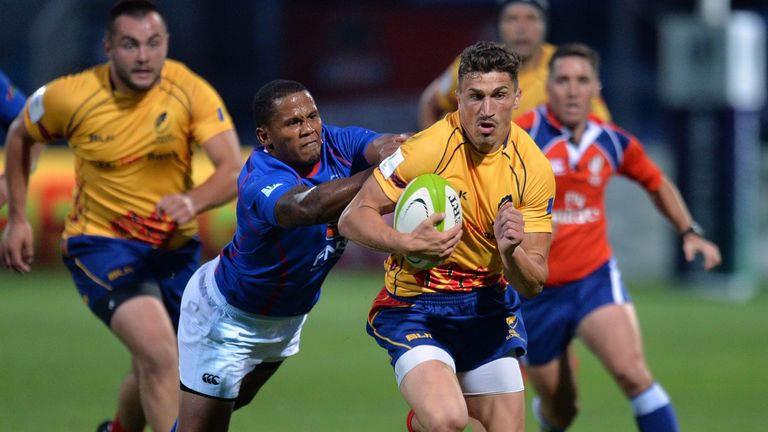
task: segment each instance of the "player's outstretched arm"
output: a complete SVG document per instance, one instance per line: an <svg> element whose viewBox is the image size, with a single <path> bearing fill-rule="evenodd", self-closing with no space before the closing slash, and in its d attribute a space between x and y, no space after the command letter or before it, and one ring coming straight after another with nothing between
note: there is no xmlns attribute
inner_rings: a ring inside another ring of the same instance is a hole
<svg viewBox="0 0 768 432"><path fill-rule="evenodd" d="M358 193L343 212L339 221L339 230L342 235L362 245L378 251L401 254L431 260L443 260L449 257L459 242L462 233L460 224L444 232L438 231L433 227L444 218L444 214L433 214L416 227L411 233L401 233L392 228L381 215L391 213L396 205L388 198L374 178L369 178Z"/></svg>
<svg viewBox="0 0 768 432"><path fill-rule="evenodd" d="M704 261L703 266L707 270L717 267L722 261L718 246L690 228L696 225L676 185L664 175L659 190L650 193L651 199L659 210L673 225L682 236L685 259L690 262L694 260L697 254L702 254Z"/></svg>
<svg viewBox="0 0 768 432"><path fill-rule="evenodd" d="M396 150L414 133L403 133L401 134L383 134L371 142L367 147L365 153L365 158L369 165L375 166L379 164Z"/></svg>
<svg viewBox="0 0 768 432"><path fill-rule="evenodd" d="M505 278L520 294L527 298L532 298L541 292L548 275L547 262L551 238L551 233L525 233L523 216L521 212L508 202L500 209L494 224L494 233L503 264Z"/></svg>
<svg viewBox="0 0 768 432"><path fill-rule="evenodd" d="M32 230L26 216L26 202L34 139L29 135L21 114L13 121L6 136L6 179L8 190L8 222L0 242L0 255L3 264L6 268L20 272L30 272L34 255Z"/></svg>
<svg viewBox="0 0 768 432"><path fill-rule="evenodd" d="M214 166L214 172L201 184L183 194L174 194L163 197L158 203L157 207L159 214L164 214L180 224L184 223L192 219L198 214L231 201L237 195L237 180L242 163L239 140L234 130L228 130L215 135L200 145Z"/></svg>

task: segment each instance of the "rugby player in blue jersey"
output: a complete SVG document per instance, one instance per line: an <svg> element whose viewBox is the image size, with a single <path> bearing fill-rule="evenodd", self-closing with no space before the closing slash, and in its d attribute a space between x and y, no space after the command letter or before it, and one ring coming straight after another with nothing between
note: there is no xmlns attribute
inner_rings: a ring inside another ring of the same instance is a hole
<svg viewBox="0 0 768 432"><path fill-rule="evenodd" d="M312 96L302 84L293 81L278 80L265 84L255 95L253 104L257 138L262 145L255 149L242 170L238 182L237 225L233 240L225 246L219 256L203 265L190 279L182 300L179 337L181 396L178 431L227 431L232 411L250 402L258 390L277 370L285 359L298 352L301 331L308 313L318 300L323 280L344 251L347 241L337 233L336 222L342 211L372 172L372 167L396 149L406 137L399 135L382 135L360 127L343 128L324 125Z"/></svg>

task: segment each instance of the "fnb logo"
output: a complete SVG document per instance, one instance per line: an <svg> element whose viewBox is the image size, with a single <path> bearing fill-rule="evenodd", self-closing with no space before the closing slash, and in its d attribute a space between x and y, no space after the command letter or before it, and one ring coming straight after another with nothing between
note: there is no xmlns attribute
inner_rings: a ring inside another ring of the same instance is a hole
<svg viewBox="0 0 768 432"><path fill-rule="evenodd" d="M406 339L407 341L411 341L415 339L426 338L432 339L432 335L429 333L414 333L406 335Z"/></svg>
<svg viewBox="0 0 768 432"><path fill-rule="evenodd" d="M219 385L220 383L221 378L219 376L212 374L208 373L204 373L202 376L202 381L208 384L215 385Z"/></svg>

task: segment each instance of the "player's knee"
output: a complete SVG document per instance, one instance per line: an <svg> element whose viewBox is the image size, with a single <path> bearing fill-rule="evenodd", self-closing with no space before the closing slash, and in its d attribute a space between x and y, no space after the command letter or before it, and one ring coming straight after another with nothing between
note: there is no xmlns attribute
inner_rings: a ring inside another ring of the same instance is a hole
<svg viewBox="0 0 768 432"><path fill-rule="evenodd" d="M140 374L147 376L168 375L172 377L176 375L168 373L175 371L178 367L178 356L176 351L176 347L172 344L161 344L141 353L134 355L135 363Z"/></svg>
<svg viewBox="0 0 768 432"><path fill-rule="evenodd" d="M464 430L469 421L468 413L464 409L464 411L453 410L453 411L446 410L441 412L422 415L426 418L419 417L419 421L425 428L425 430L432 432L460 432Z"/></svg>
<svg viewBox="0 0 768 432"><path fill-rule="evenodd" d="M653 381L650 373L644 365L639 364L629 367L625 367L614 373L614 378L625 395L630 396L638 394L651 385Z"/></svg>

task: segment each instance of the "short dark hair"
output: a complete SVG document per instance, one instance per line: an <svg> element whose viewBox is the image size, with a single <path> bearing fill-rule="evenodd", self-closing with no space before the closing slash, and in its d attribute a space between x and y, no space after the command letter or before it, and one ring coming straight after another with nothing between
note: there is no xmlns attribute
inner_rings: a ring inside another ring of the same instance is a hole
<svg viewBox="0 0 768 432"><path fill-rule="evenodd" d="M505 72L509 74L516 87L518 83L518 73L521 62L521 57L517 54L507 49L504 44L494 42L482 41L474 44L464 49L461 54L458 75L459 84L467 74L474 73Z"/></svg>
<svg viewBox="0 0 768 432"><path fill-rule="evenodd" d="M600 58L598 52L587 45L582 43L568 43L559 46L553 54L549 62L548 67L551 74L555 61L561 58L574 56L584 58L590 63L594 70L596 75L599 75L599 70Z"/></svg>
<svg viewBox="0 0 768 432"><path fill-rule="evenodd" d="M498 10L498 15L505 11L506 7L511 4L523 4L531 6L537 9L540 13L542 19L546 20L548 12L549 6L549 2L546 0L497 0Z"/></svg>
<svg viewBox="0 0 768 432"><path fill-rule="evenodd" d="M275 101L289 95L300 92L308 91L304 85L296 81L279 79L271 81L261 87L255 94L252 105L254 118L256 127L264 127L268 125L276 113Z"/></svg>
<svg viewBox="0 0 768 432"><path fill-rule="evenodd" d="M165 25L165 18L157 6L152 2L148 0L120 0L114 4L109 13L106 25L105 32L106 38L110 38L113 36L115 29L115 21L121 16L130 16L137 19L141 19L152 12L157 13Z"/></svg>

